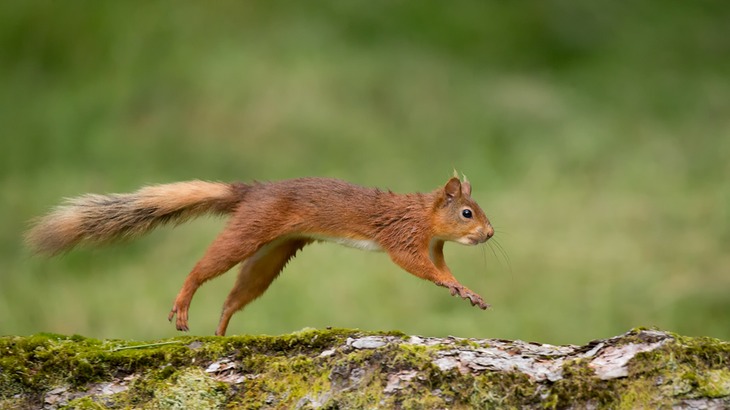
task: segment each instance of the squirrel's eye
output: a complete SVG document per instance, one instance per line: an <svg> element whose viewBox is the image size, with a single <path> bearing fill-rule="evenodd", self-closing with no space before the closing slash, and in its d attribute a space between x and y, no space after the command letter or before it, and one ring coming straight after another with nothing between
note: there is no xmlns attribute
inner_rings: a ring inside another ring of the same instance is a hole
<svg viewBox="0 0 730 410"><path fill-rule="evenodd" d="M469 219L472 218L472 211L469 209L464 209L462 212L462 216Z"/></svg>

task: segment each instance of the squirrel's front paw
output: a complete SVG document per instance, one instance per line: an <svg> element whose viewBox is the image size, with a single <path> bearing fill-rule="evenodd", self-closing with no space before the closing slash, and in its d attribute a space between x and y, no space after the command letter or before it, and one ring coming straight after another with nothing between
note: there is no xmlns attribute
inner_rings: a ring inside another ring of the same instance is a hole
<svg viewBox="0 0 730 410"><path fill-rule="evenodd" d="M176 302L170 312L168 316L168 321L172 321L177 315L176 324L176 329L180 331L188 331L188 306L186 305L181 306Z"/></svg>
<svg viewBox="0 0 730 410"><path fill-rule="evenodd" d="M458 296L464 299L468 299L472 306L477 306L481 309L485 310L491 307L490 305L483 300L480 296L469 289L463 286L459 285L452 285L448 287L452 296Z"/></svg>

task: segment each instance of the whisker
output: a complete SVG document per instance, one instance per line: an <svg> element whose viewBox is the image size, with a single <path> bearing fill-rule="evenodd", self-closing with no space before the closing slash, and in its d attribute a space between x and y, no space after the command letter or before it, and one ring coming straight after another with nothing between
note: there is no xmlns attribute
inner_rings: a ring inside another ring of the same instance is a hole
<svg viewBox="0 0 730 410"><path fill-rule="evenodd" d="M510 266L511 264L511 260L508 254L501 243L497 240L494 241L494 242L497 247L502 255L503 257Z"/></svg>
<svg viewBox="0 0 730 410"><path fill-rule="evenodd" d="M485 272L487 269L487 263L486 250L485 252L484 247L480 247L482 250L483 260Z"/></svg>
<svg viewBox="0 0 730 410"><path fill-rule="evenodd" d="M511 276L513 272L511 260L508 254L501 243L498 242L500 241L494 240L494 244L501 255L507 266Z"/></svg>
<svg viewBox="0 0 730 410"><path fill-rule="evenodd" d="M491 244L492 241L488 241L490 242L486 242L487 247L488 247L497 261L498 262L500 262L498 257L494 249ZM485 254L486 256L486 252L484 252Z"/></svg>
<svg viewBox="0 0 730 410"><path fill-rule="evenodd" d="M494 248L495 246L501 255L502 259L507 266L511 277L513 276L513 272L511 260L508 255L506 251L502 245L497 239L493 237L489 242L488 240L489 247L498 262L499 263L504 266L498 255ZM492 226L494 230L495 234L499 234L500 237L504 235L509 236L507 232L501 229L496 228L492 219ZM494 245L493 247L492 242Z"/></svg>

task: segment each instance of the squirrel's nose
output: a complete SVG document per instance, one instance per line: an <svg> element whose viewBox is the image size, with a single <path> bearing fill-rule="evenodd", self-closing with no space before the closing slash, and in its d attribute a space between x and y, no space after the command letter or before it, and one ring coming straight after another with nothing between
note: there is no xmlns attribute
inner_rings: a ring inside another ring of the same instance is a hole
<svg viewBox="0 0 730 410"><path fill-rule="evenodd" d="M494 230L491 224L487 224L486 231L486 236L488 239L494 236Z"/></svg>

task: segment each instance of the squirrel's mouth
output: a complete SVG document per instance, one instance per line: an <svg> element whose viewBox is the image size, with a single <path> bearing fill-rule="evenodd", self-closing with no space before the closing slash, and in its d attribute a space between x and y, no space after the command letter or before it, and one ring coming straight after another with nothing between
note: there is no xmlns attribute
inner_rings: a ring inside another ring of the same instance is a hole
<svg viewBox="0 0 730 410"><path fill-rule="evenodd" d="M490 237L486 235L482 235L473 239L473 241L472 245L476 245L481 244L486 242Z"/></svg>
<svg viewBox="0 0 730 410"><path fill-rule="evenodd" d="M491 237L485 234L471 234L473 235L468 235L461 238L456 241L457 242L466 245L470 245L472 246L481 244L485 242Z"/></svg>

